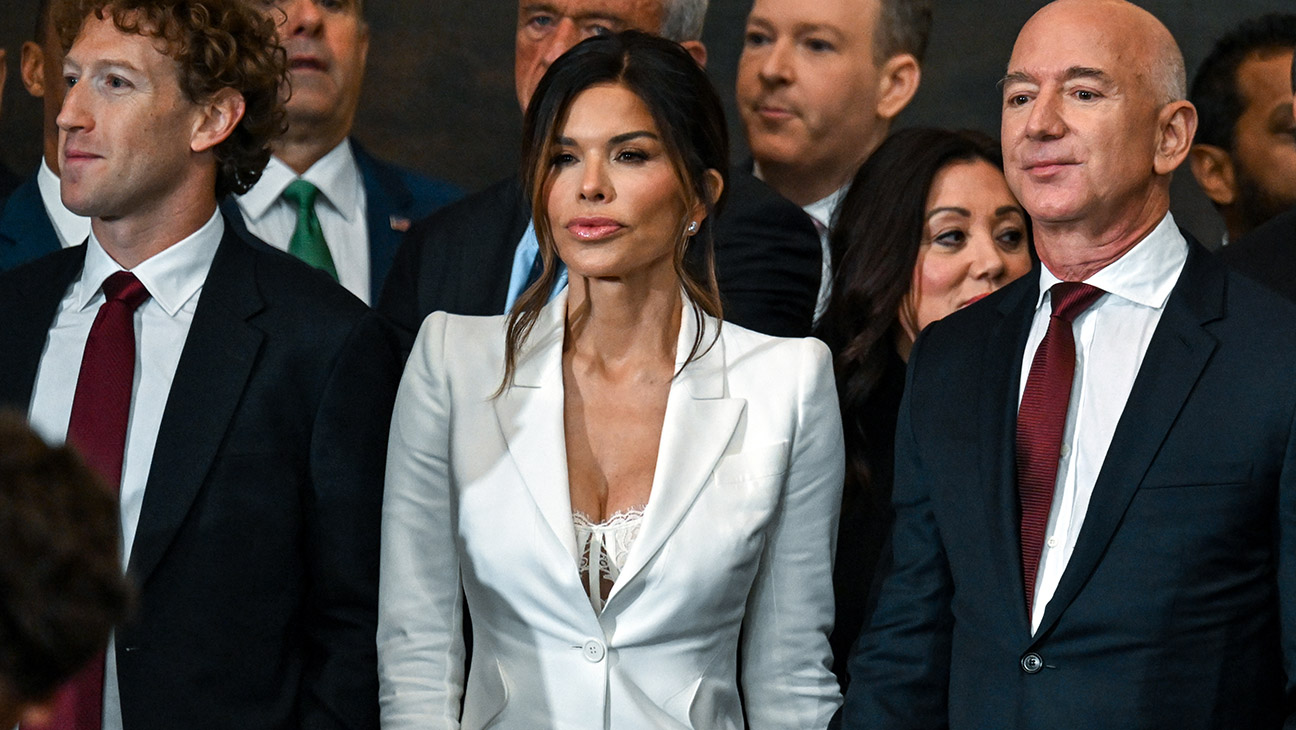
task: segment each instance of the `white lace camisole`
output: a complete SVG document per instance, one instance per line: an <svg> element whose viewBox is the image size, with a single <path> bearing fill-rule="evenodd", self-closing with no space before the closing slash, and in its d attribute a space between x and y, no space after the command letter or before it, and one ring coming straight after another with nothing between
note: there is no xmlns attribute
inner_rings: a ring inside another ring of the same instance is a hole
<svg viewBox="0 0 1296 730"><path fill-rule="evenodd" d="M616 512L603 522L595 523L581 511L572 511L579 557L579 571L586 585L588 595L596 614L600 613L611 588L624 566L631 547L639 533L644 513L643 506Z"/></svg>

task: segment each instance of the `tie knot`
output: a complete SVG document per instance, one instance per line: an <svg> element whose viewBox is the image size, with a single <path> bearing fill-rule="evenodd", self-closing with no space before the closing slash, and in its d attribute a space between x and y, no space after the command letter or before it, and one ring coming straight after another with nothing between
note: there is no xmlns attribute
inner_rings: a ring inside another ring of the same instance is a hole
<svg viewBox="0 0 1296 730"><path fill-rule="evenodd" d="M1076 282L1061 282L1051 287L1052 316L1067 322L1071 322L1106 292L1092 285Z"/></svg>
<svg viewBox="0 0 1296 730"><path fill-rule="evenodd" d="M107 300L123 302L132 311L139 307L150 295L148 291L133 273L126 271L119 271L109 276L102 284L102 289Z"/></svg>
<svg viewBox="0 0 1296 730"><path fill-rule="evenodd" d="M313 206L318 193L318 188L311 183L303 179L297 179L288 185L283 192L283 197L302 208L307 208Z"/></svg>

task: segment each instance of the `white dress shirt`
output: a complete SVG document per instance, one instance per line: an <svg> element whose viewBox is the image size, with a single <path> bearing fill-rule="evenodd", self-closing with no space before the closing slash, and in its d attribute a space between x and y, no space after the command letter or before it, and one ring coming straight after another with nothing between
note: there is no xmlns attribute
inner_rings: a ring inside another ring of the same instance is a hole
<svg viewBox="0 0 1296 730"><path fill-rule="evenodd" d="M136 363L120 489L123 571L128 564L164 408L205 279L224 232L224 221L218 212L195 233L131 269L151 295L135 312ZM48 442L61 443L65 440L86 340L104 297L101 288L104 279L123 268L108 255L91 232L81 276L72 283L61 302L50 329L35 380L29 415L32 427ZM115 658L115 640L110 639L106 655L103 730L121 730L122 724Z"/></svg>
<svg viewBox="0 0 1296 730"><path fill-rule="evenodd" d="M366 215L367 203L363 180L348 139L344 139L339 145L325 155L300 176L277 157L271 157L261 178L251 190L236 199L250 233L272 246L287 251L297 223L298 207L283 197L284 189L297 179L305 179L319 190L315 210L341 285L367 304L371 303L371 269Z"/></svg>
<svg viewBox="0 0 1296 730"><path fill-rule="evenodd" d="M822 262L821 281L813 317L813 321L816 325L826 310L831 296L833 272L830 239L831 231L835 224L839 207L849 188L849 184L840 188L824 198L802 207L803 211L811 218L819 235L822 253Z"/></svg>
<svg viewBox="0 0 1296 730"><path fill-rule="evenodd" d="M1032 632L1037 630L1073 551L1098 477L1118 423L1160 317L1187 258L1187 242L1168 213L1158 226L1121 258L1084 281L1107 292L1073 321L1077 357L1071 399L1062 439L1061 454L1037 577L1032 612ZM1061 281L1042 265L1039 298L1023 357L1019 393L1019 407L1036 350L1046 332L1052 309L1048 288Z"/></svg>
<svg viewBox="0 0 1296 730"><path fill-rule="evenodd" d="M832 257L830 243L830 234L835 223L840 204L850 187L848 183L824 198L801 207L815 225L821 243L822 259L821 280L812 322L817 325L828 305L832 288ZM753 175L763 181L759 163L753 163Z"/></svg>
<svg viewBox="0 0 1296 730"><path fill-rule="evenodd" d="M539 244L533 221L530 221L515 250L506 302L502 314L509 313L524 289L532 267L539 254ZM559 273L550 296L550 301L568 285L568 272L562 261L558 260Z"/></svg>
<svg viewBox="0 0 1296 730"><path fill-rule="evenodd" d="M65 248L80 244L85 241L90 232L90 219L76 214L67 209L61 201L60 179L52 170L43 157L37 175L37 183L45 209L59 240L61 247Z"/></svg>

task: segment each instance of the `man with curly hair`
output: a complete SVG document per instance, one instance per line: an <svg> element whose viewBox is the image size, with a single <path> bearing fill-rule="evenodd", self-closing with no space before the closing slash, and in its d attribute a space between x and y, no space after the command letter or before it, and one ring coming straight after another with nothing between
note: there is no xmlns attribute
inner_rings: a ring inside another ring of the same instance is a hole
<svg viewBox="0 0 1296 730"><path fill-rule="evenodd" d="M283 129L284 53L275 40L274 24L244 0L59 0L53 16L66 53L62 70L69 87L58 117L62 199L69 209L92 220L88 241L0 274L0 404L24 409L42 437L72 444L119 494L124 570L139 586L138 610L115 630L103 653L61 693L55 727L113 730L377 728L375 644L378 537L387 428L399 372L398 345L374 313L323 274L257 241L242 239L217 209L218 199L253 186L270 155L269 141Z"/></svg>

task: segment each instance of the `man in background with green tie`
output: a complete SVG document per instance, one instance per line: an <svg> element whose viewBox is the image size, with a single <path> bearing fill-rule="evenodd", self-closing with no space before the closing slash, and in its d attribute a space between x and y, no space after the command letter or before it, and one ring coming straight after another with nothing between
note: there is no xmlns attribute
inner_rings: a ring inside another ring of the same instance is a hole
<svg viewBox="0 0 1296 730"><path fill-rule="evenodd" d="M376 159L349 137L358 107L369 42L369 28L363 17L363 0L278 0L266 4L264 12L276 22L279 39L287 51L291 92L287 105L289 129L272 145L273 156L258 184L245 194L225 201L222 207L237 226L246 225L247 232L323 270L366 303L374 303L390 268L401 236L411 220L421 218L460 195L456 187Z"/></svg>

